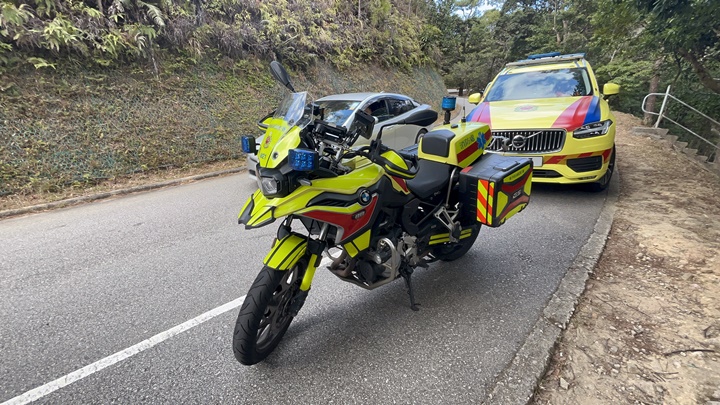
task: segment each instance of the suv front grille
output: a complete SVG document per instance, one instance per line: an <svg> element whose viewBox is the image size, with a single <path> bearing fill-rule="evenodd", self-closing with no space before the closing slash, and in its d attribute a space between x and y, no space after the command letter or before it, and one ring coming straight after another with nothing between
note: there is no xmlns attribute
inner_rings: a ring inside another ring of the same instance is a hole
<svg viewBox="0 0 720 405"><path fill-rule="evenodd" d="M496 137L500 136L512 139L519 135L524 137L528 137L540 131L541 133L525 140L524 144L520 148L513 146L512 142L508 143L508 152L548 153L561 151L563 147L566 133L565 129L555 130L557 129L543 130L501 130L491 131L493 138L486 150L495 151L502 151L502 140Z"/></svg>

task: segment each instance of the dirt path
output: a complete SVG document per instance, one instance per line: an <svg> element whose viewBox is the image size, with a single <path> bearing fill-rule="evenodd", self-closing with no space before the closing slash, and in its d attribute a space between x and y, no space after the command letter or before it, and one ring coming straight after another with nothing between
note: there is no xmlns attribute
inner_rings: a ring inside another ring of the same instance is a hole
<svg viewBox="0 0 720 405"><path fill-rule="evenodd" d="M544 378L540 383L533 404L705 404L720 405L720 227L720 178L673 150L668 144L631 133L631 127L640 125L640 121L629 115L616 113L619 122L617 138L618 164L621 176L621 190L614 222L605 250L590 280Z"/></svg>

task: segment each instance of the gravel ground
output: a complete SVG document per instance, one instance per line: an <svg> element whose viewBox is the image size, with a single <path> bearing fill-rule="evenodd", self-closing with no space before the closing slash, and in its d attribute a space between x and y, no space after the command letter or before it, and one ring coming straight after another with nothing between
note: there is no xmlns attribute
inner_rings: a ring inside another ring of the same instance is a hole
<svg viewBox="0 0 720 405"><path fill-rule="evenodd" d="M632 128L641 122L630 115L616 113L618 120L617 149L621 188L614 223L604 252L588 283L570 324L556 348L553 359L538 387L532 404L720 404L720 259L720 178L672 148L668 143L633 133Z"/></svg>

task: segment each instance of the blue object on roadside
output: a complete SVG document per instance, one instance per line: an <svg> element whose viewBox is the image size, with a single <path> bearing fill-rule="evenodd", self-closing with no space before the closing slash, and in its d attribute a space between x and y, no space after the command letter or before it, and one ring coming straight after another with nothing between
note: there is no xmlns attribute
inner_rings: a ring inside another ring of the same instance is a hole
<svg viewBox="0 0 720 405"><path fill-rule="evenodd" d="M453 111L456 107L456 97L454 96L444 96L442 102L442 109L446 111Z"/></svg>

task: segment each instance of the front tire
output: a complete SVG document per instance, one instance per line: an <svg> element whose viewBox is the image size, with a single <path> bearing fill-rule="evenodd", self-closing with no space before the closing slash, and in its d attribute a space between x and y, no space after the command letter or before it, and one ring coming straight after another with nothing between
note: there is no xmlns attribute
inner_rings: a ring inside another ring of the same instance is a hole
<svg viewBox="0 0 720 405"><path fill-rule="evenodd" d="M293 319L291 308L292 300L300 290L300 284L307 265L307 260L301 260L289 270L281 271L265 266L258 275L245 298L236 322L233 339L233 351L237 360L244 365L253 365L265 359L276 347L285 333Z"/></svg>
<svg viewBox="0 0 720 405"><path fill-rule="evenodd" d="M608 168L602 178L598 182L590 183L589 186L590 191L595 192L600 192L604 190L609 186L611 178L614 172L615 161L616 153L615 146L613 146L609 163Z"/></svg>

